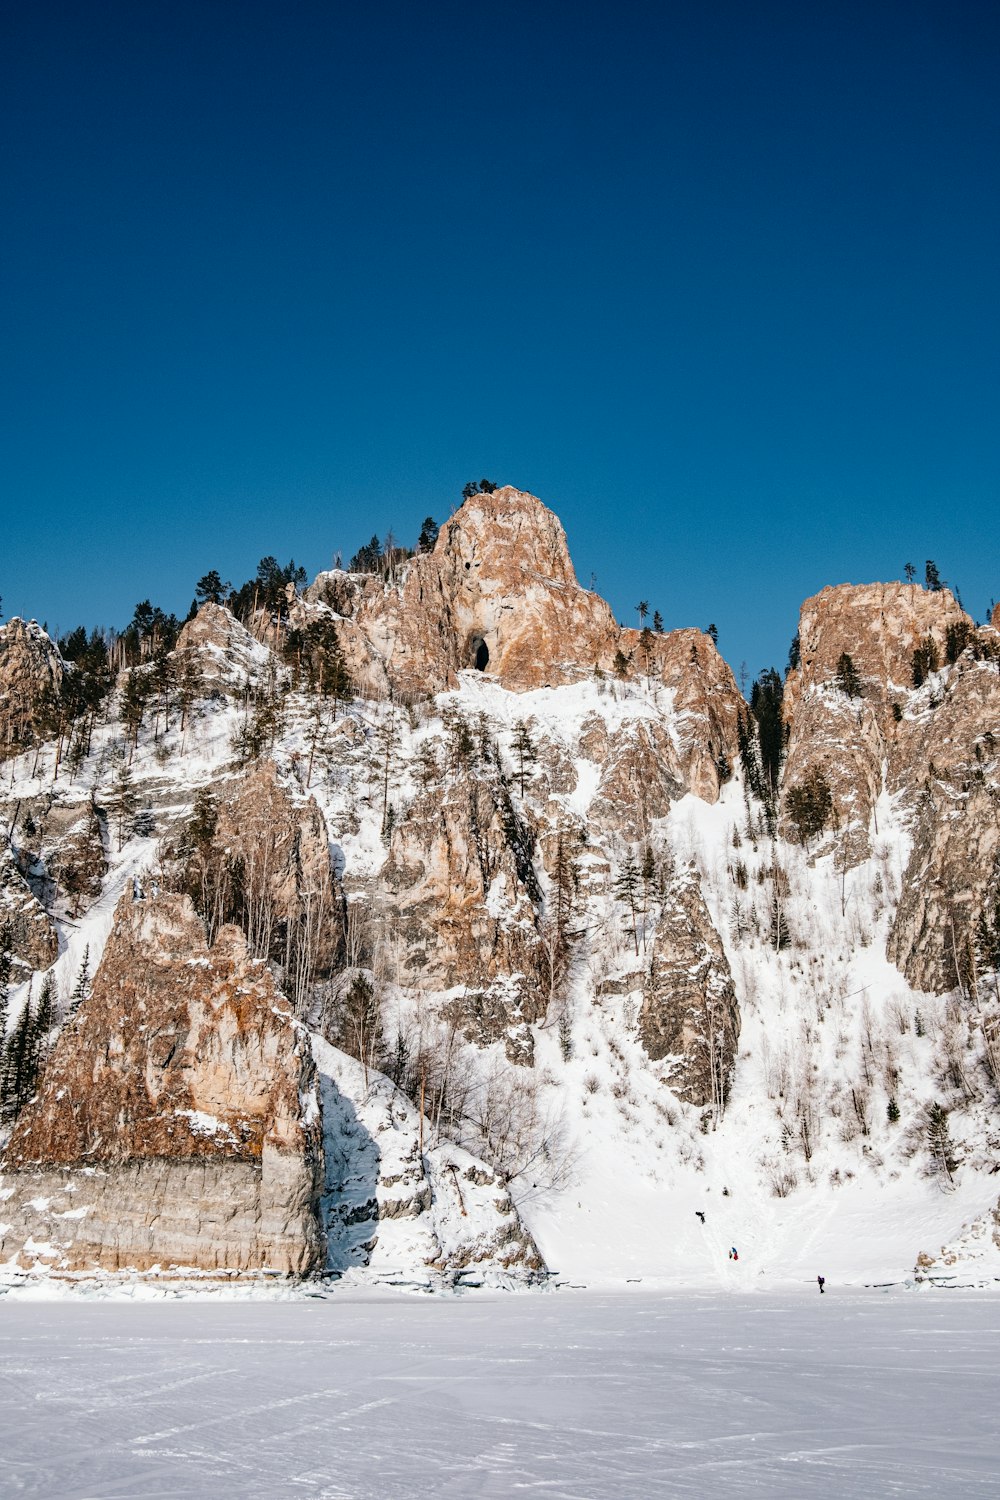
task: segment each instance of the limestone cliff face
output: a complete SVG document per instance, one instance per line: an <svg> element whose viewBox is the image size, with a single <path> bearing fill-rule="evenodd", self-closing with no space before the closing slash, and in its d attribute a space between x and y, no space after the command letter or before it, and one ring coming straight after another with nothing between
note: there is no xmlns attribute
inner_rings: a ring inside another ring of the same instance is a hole
<svg viewBox="0 0 1000 1500"><path fill-rule="evenodd" d="M734 1070L740 1030L740 1016L728 961L702 896L696 872L689 867L674 876L666 894L656 936L639 1019L639 1035L651 1059L669 1059L668 1083L680 1097L698 1106L710 1104L721 1110L726 1103Z"/></svg>
<svg viewBox="0 0 1000 1500"><path fill-rule="evenodd" d="M389 856L380 878L393 905L402 941L404 981L436 991L462 986L461 998L455 1002L470 1036L485 1044L502 1038L513 1061L530 1061L531 1037L526 1026L544 1016L548 996L539 976L545 960L539 933L540 892L533 863L535 835L514 805L509 788L495 762L483 760L419 796L392 834Z"/></svg>
<svg viewBox="0 0 1000 1500"><path fill-rule="evenodd" d="M585 727L580 749L601 768L598 789L590 809L590 821L603 832L624 834L631 839L648 837L651 820L665 816L674 800L684 794L686 779L676 745L665 723L656 719L635 719L610 729L602 718L595 716Z"/></svg>
<svg viewBox="0 0 1000 1500"><path fill-rule="evenodd" d="M578 585L559 519L534 497L510 487L469 499L441 529L433 552L412 558L399 584L373 587L367 580L349 608L352 620L343 626L342 639L353 668L363 679L372 663L378 664L400 691L413 693L436 692L455 685L457 671L481 665L509 688L524 689L576 679L613 652L619 631L607 603ZM329 583L323 585L323 598L331 598Z"/></svg>
<svg viewBox="0 0 1000 1500"><path fill-rule="evenodd" d="M938 782L919 801L913 847L905 875L900 900L887 945L887 954L916 989L943 993L961 984L968 987L974 967L969 960L974 928L1000 872L1000 791L996 785L974 784L965 794L957 794Z"/></svg>
<svg viewBox="0 0 1000 1500"><path fill-rule="evenodd" d="M216 899L222 917L240 923L255 955L272 957L286 966L288 983L294 988L332 970L341 940L340 902L331 870L329 840L324 818L313 798L302 793L296 782L282 779L273 760L262 760L219 790L214 823L192 847L171 845L162 851L171 884L198 897L200 910Z"/></svg>
<svg viewBox="0 0 1000 1500"><path fill-rule="evenodd" d="M957 662L935 683L915 694L898 728L890 764L890 782L913 809L913 845L888 946L888 954L915 987L943 993L958 983L969 984L971 939L979 918L1000 885L1000 639L990 626L978 632Z"/></svg>
<svg viewBox="0 0 1000 1500"><path fill-rule="evenodd" d="M43 846L43 856L47 873L65 899L72 915L77 916L88 907L100 893L107 866L100 821L92 799L81 808L79 804L60 811L64 817L51 820L57 826L68 821L70 825L61 832L51 831Z"/></svg>
<svg viewBox="0 0 1000 1500"><path fill-rule="evenodd" d="M0 758L11 756L33 742L37 734L44 729L47 707L58 699L65 668L55 644L37 622L14 617L0 629Z"/></svg>
<svg viewBox="0 0 1000 1500"><path fill-rule="evenodd" d="M433 552L410 559L396 583L338 573L321 575L308 592L307 603L324 604L336 612L339 637L351 673L361 686L419 696L455 687L459 671L479 667L509 690L520 691L575 682L597 671L648 674L684 715L685 730L675 751L689 789L712 800L735 755L740 697L732 674L707 636L693 629L657 634L620 628L606 602L577 583L561 522L537 498L509 486L468 500L441 529Z"/></svg>
<svg viewBox="0 0 1000 1500"><path fill-rule="evenodd" d="M799 624L800 666L789 674L785 687L784 710L789 736L783 779L783 800L817 768L824 774L832 795L835 821L842 833L842 850L850 864L869 854L869 822L883 783L883 765L892 755L898 725L893 707L905 701L913 683L913 653L931 643L936 660L945 662L950 630L974 631L974 625L947 590L929 592L913 584L880 583L828 587L802 605ZM858 677L858 692L849 694L838 677L838 665L845 654L850 657ZM791 825L785 816L781 831L791 834Z"/></svg>
<svg viewBox="0 0 1000 1500"><path fill-rule="evenodd" d="M331 871L329 838L323 817L313 797L302 795L295 783L283 785L273 760L259 762L221 798L215 837L217 847L238 853L243 862L245 889L267 891L278 921L288 928L308 929L312 933L316 964L322 972L332 967L338 940L337 900Z"/></svg>
<svg viewBox="0 0 1000 1500"><path fill-rule="evenodd" d="M990 625L977 630L947 590L928 592L909 584L828 588L803 606L800 627L801 666L786 683L785 710L790 736L781 792L785 809L790 791L819 767L831 788L838 855L850 866L869 855L875 802L883 790L892 794L913 828L913 845L886 952L916 988L944 992L958 983L969 969L970 936L1000 873L1000 810L996 790L1000 759L1000 634ZM852 695L838 679L838 663L846 652L860 679ZM924 652L924 681L914 685L914 652Z"/></svg>
<svg viewBox="0 0 1000 1500"><path fill-rule="evenodd" d="M312 1059L266 966L251 959L241 933L224 927L212 948L188 898L166 895L140 901L124 896L89 998L60 1035L35 1099L18 1118L4 1162L8 1189L1 1254L7 1259L37 1235L38 1201L53 1193L72 1198L74 1212L63 1213L58 1225L58 1265L71 1269L186 1265L204 1270L269 1268L286 1272L308 1271L320 1254L317 1221L320 1152Z"/></svg>

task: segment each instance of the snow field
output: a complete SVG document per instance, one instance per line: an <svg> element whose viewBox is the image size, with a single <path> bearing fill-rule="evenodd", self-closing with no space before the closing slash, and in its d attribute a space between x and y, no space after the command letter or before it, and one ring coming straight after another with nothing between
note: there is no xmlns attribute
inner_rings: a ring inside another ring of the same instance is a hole
<svg viewBox="0 0 1000 1500"><path fill-rule="evenodd" d="M996 1495L1000 1424L995 1395L1000 1374L1000 1301L970 1292L850 1292L828 1282L828 1289L759 1296L542 1294L435 1298L371 1292L305 1303L0 1303L0 1342L5 1380L0 1388L0 1493L23 1500L416 1500L420 1497L506 1497L539 1491L556 1500L634 1500L638 1497L780 1497L868 1500L873 1496L965 1500Z"/></svg>

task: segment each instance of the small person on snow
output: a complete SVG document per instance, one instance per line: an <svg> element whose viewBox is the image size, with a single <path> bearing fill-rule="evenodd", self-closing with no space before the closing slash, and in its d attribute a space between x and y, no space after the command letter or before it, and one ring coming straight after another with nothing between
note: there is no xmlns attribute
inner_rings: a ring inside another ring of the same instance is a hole
<svg viewBox="0 0 1000 1500"><path fill-rule="evenodd" d="M820 1294L824 1294L825 1281L825 1277L821 1275L817 1275L817 1281L819 1288Z"/></svg>
<svg viewBox="0 0 1000 1500"><path fill-rule="evenodd" d="M703 1225L705 1224L705 1213L702 1211L695 1211L697 1216L700 1220Z"/></svg>
<svg viewBox="0 0 1000 1500"><path fill-rule="evenodd" d="M737 1250L735 1246L732 1246L730 1252L730 1259L737 1262L739 1258Z"/></svg>

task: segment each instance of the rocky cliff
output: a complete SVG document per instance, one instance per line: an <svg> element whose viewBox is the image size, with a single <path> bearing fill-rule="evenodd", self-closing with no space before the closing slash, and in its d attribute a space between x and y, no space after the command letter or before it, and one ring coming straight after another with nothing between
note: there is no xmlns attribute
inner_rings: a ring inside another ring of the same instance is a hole
<svg viewBox="0 0 1000 1500"><path fill-rule="evenodd" d="M721 941L704 902L695 870L689 866L672 877L664 900L646 979L638 1033L651 1059L666 1062L664 1073L675 1093L698 1106L725 1107L732 1081L740 1032L740 1016L729 964Z"/></svg>
<svg viewBox="0 0 1000 1500"><path fill-rule="evenodd" d="M251 958L241 933L225 927L210 949L203 925L186 898L163 895L137 899L128 891L122 899L92 991L59 1037L38 1095L18 1118L5 1158L3 1257L47 1254L62 1271L183 1266L198 1269L309 1271L321 1248L316 1217L320 1164L317 1099L312 1059L266 965Z"/></svg>
<svg viewBox="0 0 1000 1500"><path fill-rule="evenodd" d="M65 668L55 644L35 620L27 621L14 617L0 629L0 759L15 754L51 729L52 710L57 702Z"/></svg>
<svg viewBox="0 0 1000 1500"><path fill-rule="evenodd" d="M972 623L949 593L891 583L826 589L802 607L799 662L784 682L785 755L775 800L758 772L764 742L711 638L698 631L628 631L576 580L560 524L538 499L511 488L471 498L442 528L433 552L387 563L385 576L329 573L243 626L214 604L188 623L158 679L156 714L129 718L124 680L75 742L72 767L36 743L61 667L35 626L13 631L20 709L0 809L12 842L0 864L0 924L21 959L10 967L5 1065L0 1238L12 1277L30 1267L304 1271L429 1285L536 1279L543 1265L586 1277L801 1275L803 1218L809 1254L876 1201L906 1255L952 1242L960 1224L993 1224L1000 1046L1000 631ZM44 992L56 1006L51 1033L30 1028ZM110 840L101 809L122 802ZM357 692L339 674L339 645Z"/></svg>
<svg viewBox="0 0 1000 1500"><path fill-rule="evenodd" d="M355 679L370 690L420 696L456 687L460 671L477 669L516 693L575 682L594 673L649 676L674 698L685 725L677 756L688 784L700 795L713 796L735 756L739 695L732 674L708 636L690 629L666 634L620 628L605 600L578 584L560 520L535 497L510 486L469 498L441 529L434 550L408 560L396 581L384 585L369 577L336 573L321 575L308 591L307 602L325 604L335 612L342 646Z"/></svg>
<svg viewBox="0 0 1000 1500"><path fill-rule="evenodd" d="M871 818L883 784L884 763L893 759L899 716L914 684L914 653L922 653L928 665L945 662L950 647L974 627L948 590L928 592L915 585L893 584L830 586L803 604L799 624L800 665L788 674L783 707L788 728L788 746L783 778L785 804L792 789L805 783L811 771L820 770L830 787L835 822L841 834L843 856L851 863L864 858L870 853ZM897 762L895 783L905 767Z"/></svg>

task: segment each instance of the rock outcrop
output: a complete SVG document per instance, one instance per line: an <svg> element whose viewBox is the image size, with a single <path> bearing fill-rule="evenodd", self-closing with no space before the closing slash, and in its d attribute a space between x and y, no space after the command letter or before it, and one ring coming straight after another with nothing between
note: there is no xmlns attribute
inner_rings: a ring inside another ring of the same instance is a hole
<svg viewBox="0 0 1000 1500"><path fill-rule="evenodd" d="M531 1061L531 1037L527 1025L543 1017L549 997L542 978L546 958L539 928L541 893L533 863L535 835L514 804L510 790L495 760L477 754L470 738L462 774L444 777L444 783L419 795L393 831L381 881L391 901L402 945L402 981L433 991L461 989L453 1003L469 1035L484 1045L502 1038L512 1060Z"/></svg>
<svg viewBox="0 0 1000 1500"><path fill-rule="evenodd" d="M833 821L839 831L840 857L853 865L870 854L870 822L896 736L899 712L914 684L914 652L928 652L928 663L944 664L954 632L973 632L974 625L947 590L930 592L910 583L829 586L803 604L799 624L800 665L787 676L783 708L789 735L782 790L783 806L782 832L794 838L793 824L787 813L789 792L806 784L811 772L820 771L831 792ZM840 670L846 656L857 678Z"/></svg>
<svg viewBox="0 0 1000 1500"><path fill-rule="evenodd" d="M735 1062L741 1022L730 969L721 941L704 902L696 872L690 866L673 876L663 902L639 1016L639 1036L651 1060L668 1060L664 1076L678 1096L698 1106L711 1105L721 1112L728 1098Z"/></svg>
<svg viewBox="0 0 1000 1500"><path fill-rule="evenodd" d="M936 779L918 801L914 841L903 882L903 888L887 944L887 954L916 989L944 993L956 987L971 989L975 973L974 944L976 925L989 899L1000 887L1000 788L993 779L975 782L963 793Z"/></svg>
<svg viewBox="0 0 1000 1500"><path fill-rule="evenodd" d="M194 617L182 626L172 657L180 672L188 671L200 683L202 691L241 692L248 687L264 683L277 668L277 660L269 647L258 640L223 606L207 601Z"/></svg>
<svg viewBox="0 0 1000 1500"><path fill-rule="evenodd" d="M319 1113L311 1056L265 964L252 960L240 932L224 927L212 948L188 898L167 895L141 900L123 896L91 994L61 1034L45 1070L38 1094L17 1119L4 1162L6 1197L0 1256L42 1259L60 1270L185 1267L201 1270L308 1272L318 1261Z"/></svg>
<svg viewBox="0 0 1000 1500"><path fill-rule="evenodd" d="M10 846L5 843L0 847L0 948L8 950L31 970L46 970L57 958L59 949L58 936L54 923L19 870Z"/></svg>
<svg viewBox="0 0 1000 1500"><path fill-rule="evenodd" d="M672 701L686 728L676 751L688 789L713 800L735 756L740 697L731 673L708 636L691 629L662 634L621 628L606 601L578 584L560 521L537 498L509 486L470 498L441 529L434 550L406 562L397 581L385 584L369 575L322 574L307 592L306 605L323 603L336 613L339 639L354 681L373 690L420 696L455 687L461 670L478 668L510 690L521 691L576 682L594 672L648 676Z"/></svg>
<svg viewBox="0 0 1000 1500"><path fill-rule="evenodd" d="M288 982L294 991L333 970L342 938L340 901L331 870L329 841L324 818L312 796L305 795L294 781L281 778L273 760L255 762L244 774L223 785L197 831L162 851L172 884L201 899L202 892L211 892L222 917L241 924L254 955L275 959L286 967Z"/></svg>
<svg viewBox="0 0 1000 1500"><path fill-rule="evenodd" d="M107 866L100 821L95 805L92 801L67 811L76 813L68 827L51 842L47 840L42 847L46 872L66 901L72 916L79 916L100 893Z"/></svg>
<svg viewBox="0 0 1000 1500"><path fill-rule="evenodd" d="M65 668L55 644L35 620L27 621L14 617L0 629L0 759L16 754L45 732L51 711L58 701Z"/></svg>
<svg viewBox="0 0 1000 1500"><path fill-rule="evenodd" d="M326 1173L323 1209L328 1271L338 1274L362 1267L381 1276L451 1283L533 1282L544 1267L537 1248L520 1219L506 1185L488 1165L452 1142L435 1140L426 1121L423 1142L417 1108L383 1075L369 1070L316 1037L313 1043L322 1088Z"/></svg>

